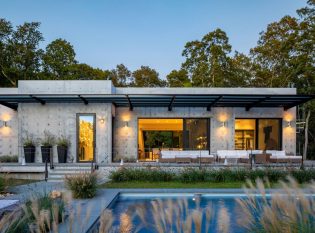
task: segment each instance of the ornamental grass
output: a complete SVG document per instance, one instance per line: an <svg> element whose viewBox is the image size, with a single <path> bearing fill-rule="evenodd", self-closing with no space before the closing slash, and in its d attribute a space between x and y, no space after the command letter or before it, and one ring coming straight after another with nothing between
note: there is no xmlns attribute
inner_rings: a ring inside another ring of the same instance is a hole
<svg viewBox="0 0 315 233"><path fill-rule="evenodd" d="M91 172L83 172L85 173L80 173L73 175L66 175L65 178L65 184L68 189L71 190L73 197L76 198L84 199L88 198L92 198L96 195L97 187L97 173L95 172L89 173Z"/></svg>

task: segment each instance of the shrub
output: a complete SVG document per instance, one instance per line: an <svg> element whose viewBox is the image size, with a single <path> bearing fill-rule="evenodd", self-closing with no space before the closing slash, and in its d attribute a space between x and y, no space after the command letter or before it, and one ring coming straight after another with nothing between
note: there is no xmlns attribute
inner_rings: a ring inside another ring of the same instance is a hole
<svg viewBox="0 0 315 233"><path fill-rule="evenodd" d="M4 177L0 176L0 192L3 192L5 189L6 185L5 182L6 184Z"/></svg>
<svg viewBox="0 0 315 233"><path fill-rule="evenodd" d="M137 181L147 181L151 182L164 181L170 181L174 179L175 175L174 173L164 171L156 169L131 169L121 168L111 173L110 178L111 179L116 182Z"/></svg>
<svg viewBox="0 0 315 233"><path fill-rule="evenodd" d="M159 181L173 181L177 180L185 183L194 182L244 182L247 180L255 181L257 179L267 179L271 182L276 182L280 180L285 180L288 175L290 175L296 179L299 183L303 183L308 182L315 179L315 170L305 170L285 171L269 169L263 170L252 170L240 169L234 170L228 169L212 170L188 168L181 172L177 174L173 172L168 171L164 171L157 169L138 169L122 168L118 170L111 173L110 178L115 182L138 181L146 181L150 182Z"/></svg>
<svg viewBox="0 0 315 233"><path fill-rule="evenodd" d="M85 172L87 173L80 173L76 175L70 175L65 177L65 184L72 192L73 197L76 198L91 198L95 196L96 195L97 187L97 175L95 172L91 173Z"/></svg>
<svg viewBox="0 0 315 233"><path fill-rule="evenodd" d="M206 180L205 178L207 174L208 173L204 170L200 170L194 169L189 168L191 169L186 169L182 172L179 175L179 180L183 182L201 182Z"/></svg>
<svg viewBox="0 0 315 233"><path fill-rule="evenodd" d="M300 183L310 182L311 180L315 180L315 170L313 169L308 169L310 170L292 171L291 172L291 176L295 179Z"/></svg>
<svg viewBox="0 0 315 233"><path fill-rule="evenodd" d="M14 155L15 156L5 155L0 157L0 162L3 163L17 163L18 161L18 156Z"/></svg>

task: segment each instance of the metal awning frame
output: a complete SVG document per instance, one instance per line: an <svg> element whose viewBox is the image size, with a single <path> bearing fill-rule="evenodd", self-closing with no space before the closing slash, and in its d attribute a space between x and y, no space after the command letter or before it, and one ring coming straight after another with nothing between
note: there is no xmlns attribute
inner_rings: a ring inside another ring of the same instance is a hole
<svg viewBox="0 0 315 233"><path fill-rule="evenodd" d="M311 100L315 98L315 95L296 95L292 94L282 95L268 94L264 95L246 94L31 94L0 94L0 104L13 109L17 110L19 103L39 103L43 105L50 103L83 103L87 105L90 103L111 103L118 107L128 107L131 111L136 107L166 107L171 112L173 108L180 107L203 107L210 111L212 107L244 107L248 111L253 108L276 107L282 107L286 110Z"/></svg>

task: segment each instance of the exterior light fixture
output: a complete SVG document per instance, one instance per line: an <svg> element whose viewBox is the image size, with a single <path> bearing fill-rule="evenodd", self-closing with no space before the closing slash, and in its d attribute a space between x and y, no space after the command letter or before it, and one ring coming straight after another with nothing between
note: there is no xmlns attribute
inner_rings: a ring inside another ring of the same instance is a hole
<svg viewBox="0 0 315 233"><path fill-rule="evenodd" d="M291 121L287 121L287 127L291 127L290 128L292 127L291 122Z"/></svg>
<svg viewBox="0 0 315 233"><path fill-rule="evenodd" d="M224 121L221 122L221 127L226 127L226 122Z"/></svg>
<svg viewBox="0 0 315 233"><path fill-rule="evenodd" d="M2 127L9 127L8 121L2 121Z"/></svg>
<svg viewBox="0 0 315 233"><path fill-rule="evenodd" d="M101 117L99 121L100 121L101 124L104 124L105 122L105 118L103 117Z"/></svg>
<svg viewBox="0 0 315 233"><path fill-rule="evenodd" d="M129 122L127 121L124 122L124 127L129 127Z"/></svg>

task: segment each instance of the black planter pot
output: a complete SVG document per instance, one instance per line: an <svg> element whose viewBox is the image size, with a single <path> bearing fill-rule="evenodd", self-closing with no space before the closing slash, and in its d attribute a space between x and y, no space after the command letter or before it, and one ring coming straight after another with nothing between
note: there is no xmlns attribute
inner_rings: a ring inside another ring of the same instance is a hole
<svg viewBox="0 0 315 233"><path fill-rule="evenodd" d="M50 162L50 157L52 146L41 146L42 161L44 164L47 158L47 162Z"/></svg>
<svg viewBox="0 0 315 233"><path fill-rule="evenodd" d="M67 150L68 148L63 146L59 146L57 147L58 155L58 162L61 163L67 163Z"/></svg>
<svg viewBox="0 0 315 233"><path fill-rule="evenodd" d="M35 146L26 146L28 147L24 147L24 151L25 161L27 163L34 163L35 161Z"/></svg>

